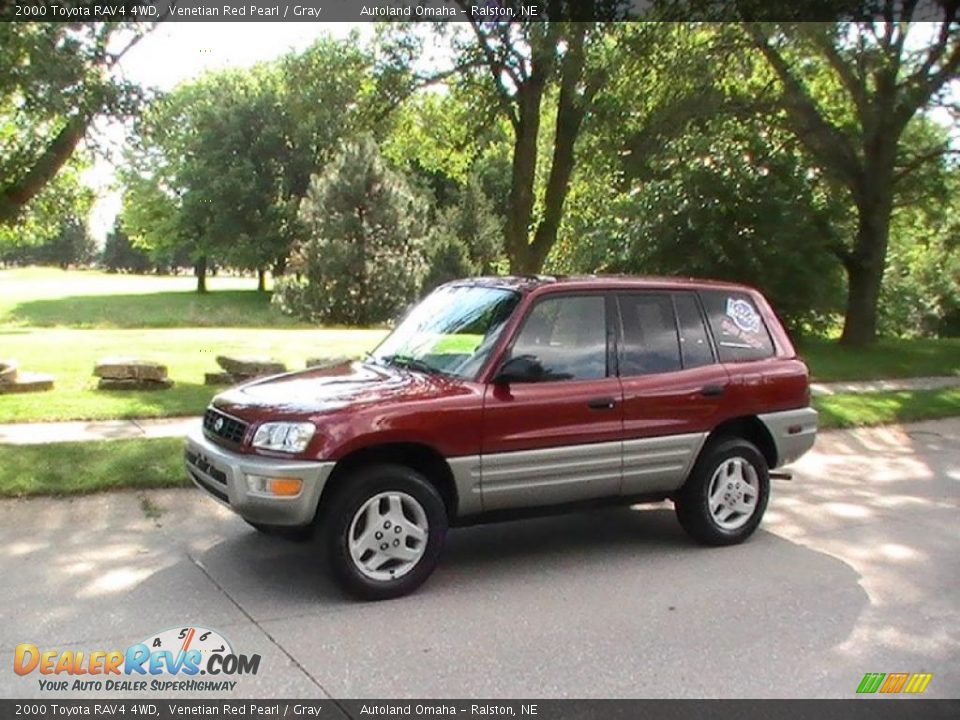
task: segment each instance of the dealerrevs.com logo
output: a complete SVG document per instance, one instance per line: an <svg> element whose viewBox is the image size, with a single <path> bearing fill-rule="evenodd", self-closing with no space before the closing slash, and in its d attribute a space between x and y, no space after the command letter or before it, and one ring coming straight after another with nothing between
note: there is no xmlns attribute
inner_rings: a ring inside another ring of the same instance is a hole
<svg viewBox="0 0 960 720"><path fill-rule="evenodd" d="M164 630L124 649L80 651L64 651L40 648L35 644L23 643L16 646L14 654L14 672L21 676L38 675L39 690L53 692L76 691L120 692L141 691L208 691L215 692L232 691L238 683L232 677L257 674L260 667L261 655L237 654L229 641L216 631L194 626Z"/></svg>

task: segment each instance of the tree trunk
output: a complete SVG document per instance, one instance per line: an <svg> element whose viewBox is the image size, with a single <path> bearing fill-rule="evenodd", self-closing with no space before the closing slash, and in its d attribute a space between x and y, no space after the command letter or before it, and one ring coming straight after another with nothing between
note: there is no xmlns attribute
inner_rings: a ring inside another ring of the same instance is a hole
<svg viewBox="0 0 960 720"><path fill-rule="evenodd" d="M13 183L0 189L0 224L11 223L15 220L24 206L40 192L70 158L77 145L85 134L92 117L84 113L69 120L25 174Z"/></svg>
<svg viewBox="0 0 960 720"><path fill-rule="evenodd" d="M527 85L519 96L519 122L515 130L516 136L514 142L511 181L511 188L505 234L505 249L509 260L510 270L512 274L530 274L538 271L539 267L530 251L529 232L534 203L534 188L537 159L537 148L540 125L540 110L543 90L542 86Z"/></svg>
<svg viewBox="0 0 960 720"><path fill-rule="evenodd" d="M258 284L257 288L258 292L266 292L266 270L263 268L257 268Z"/></svg>
<svg viewBox="0 0 960 720"><path fill-rule="evenodd" d="M878 306L886 259L892 209L892 179L868 175L865 188L857 194L858 216L858 230L854 250L844 261L848 279L848 293L844 326L840 343L850 347L863 347L875 341L877 334Z"/></svg>
<svg viewBox="0 0 960 720"><path fill-rule="evenodd" d="M206 256L201 256L195 265L195 273L197 280L197 285L196 289L197 293L207 293L207 260Z"/></svg>

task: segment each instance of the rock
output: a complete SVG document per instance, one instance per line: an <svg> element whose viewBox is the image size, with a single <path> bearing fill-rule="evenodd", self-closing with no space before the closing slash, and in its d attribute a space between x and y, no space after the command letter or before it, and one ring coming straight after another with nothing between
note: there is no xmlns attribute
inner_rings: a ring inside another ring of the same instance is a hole
<svg viewBox="0 0 960 720"><path fill-rule="evenodd" d="M216 362L223 370L238 378L247 379L267 375L283 373L287 370L284 364L276 360L257 358L238 358L227 356L216 356Z"/></svg>
<svg viewBox="0 0 960 720"><path fill-rule="evenodd" d="M236 384L237 381L235 377L229 373L225 372L217 372L215 373L205 373L205 385L229 385Z"/></svg>
<svg viewBox="0 0 960 720"><path fill-rule="evenodd" d="M17 364L15 360L0 360L0 384L7 383L12 383L16 381L17 377Z"/></svg>
<svg viewBox="0 0 960 720"><path fill-rule="evenodd" d="M54 376L35 373L20 372L12 382L0 382L0 395L7 394L40 392L52 390L54 386Z"/></svg>
<svg viewBox="0 0 960 720"><path fill-rule="evenodd" d="M129 358L110 358L97 361L93 375L101 378L113 380L145 380L159 382L167 380L167 366L157 363Z"/></svg>
<svg viewBox="0 0 960 720"><path fill-rule="evenodd" d="M334 357L320 357L307 359L306 364L306 368L323 368L332 367L351 362L356 358L345 356L336 356Z"/></svg>
<svg viewBox="0 0 960 720"><path fill-rule="evenodd" d="M138 390L165 390L170 389L173 385L173 381L166 379L157 380L142 378L101 378L98 384L98 390L105 390L131 391Z"/></svg>

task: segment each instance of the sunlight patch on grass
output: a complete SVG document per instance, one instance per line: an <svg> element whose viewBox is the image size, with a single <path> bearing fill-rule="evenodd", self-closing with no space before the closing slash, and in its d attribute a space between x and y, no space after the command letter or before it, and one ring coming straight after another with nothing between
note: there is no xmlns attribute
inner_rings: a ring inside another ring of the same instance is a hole
<svg viewBox="0 0 960 720"><path fill-rule="evenodd" d="M910 391L896 391L861 394L840 394L814 398L814 405L820 413L819 420L821 428L838 428L899 423L956 416L960 416L960 387L947 389Z"/></svg>

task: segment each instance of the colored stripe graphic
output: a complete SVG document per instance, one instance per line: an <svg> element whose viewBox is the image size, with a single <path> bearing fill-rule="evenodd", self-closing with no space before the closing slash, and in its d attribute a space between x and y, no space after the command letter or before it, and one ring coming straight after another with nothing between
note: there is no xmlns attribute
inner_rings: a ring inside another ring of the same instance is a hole
<svg viewBox="0 0 960 720"><path fill-rule="evenodd" d="M859 694L872 694L878 692L886 694L908 693L913 694L920 694L924 692L933 677L933 673L908 673L901 672L888 674L882 673L866 673L855 691Z"/></svg>
<svg viewBox="0 0 960 720"><path fill-rule="evenodd" d="M905 693L923 693L933 676L932 673L914 673L907 684L904 690Z"/></svg>
<svg viewBox="0 0 960 720"><path fill-rule="evenodd" d="M885 673L866 673L856 691L859 694L869 694L874 693L877 691L885 676Z"/></svg>
<svg viewBox="0 0 960 720"><path fill-rule="evenodd" d="M899 693L905 684L909 676L909 673L899 672L901 673L892 673L888 674L886 680L880 688L880 693Z"/></svg>

